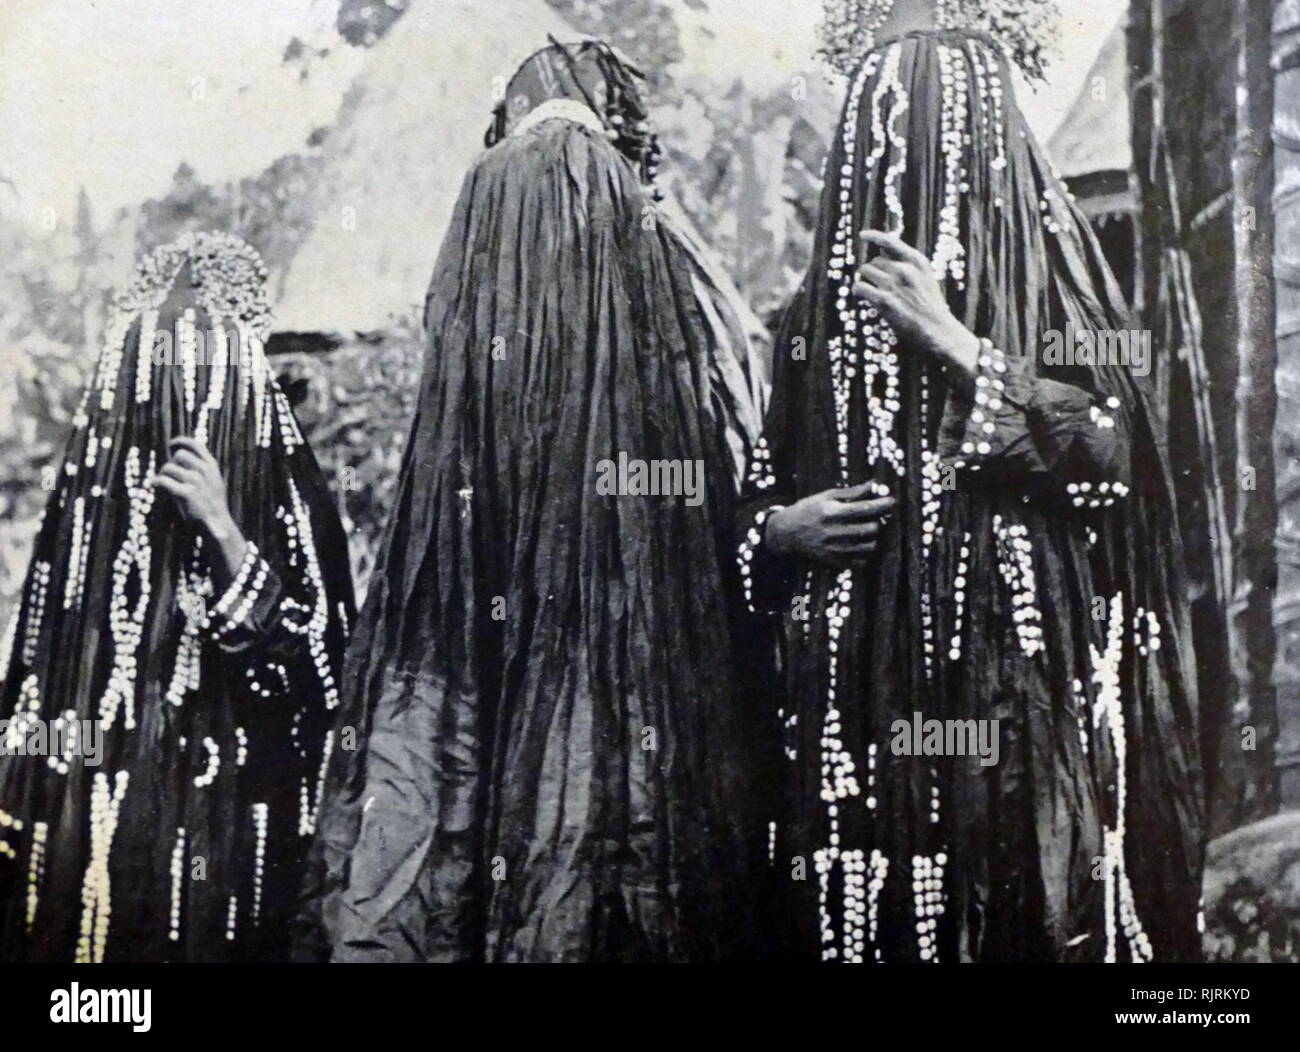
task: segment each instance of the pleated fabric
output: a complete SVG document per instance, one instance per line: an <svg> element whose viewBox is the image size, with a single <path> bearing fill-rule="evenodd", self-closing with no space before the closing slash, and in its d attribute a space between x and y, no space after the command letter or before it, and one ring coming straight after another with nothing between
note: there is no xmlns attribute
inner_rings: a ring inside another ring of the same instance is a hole
<svg viewBox="0 0 1300 1052"><path fill-rule="evenodd" d="M432 277L426 306L427 360L393 514L347 660L344 721L361 728L359 751L334 755L300 941L302 956L349 961L586 961L705 960L746 955L754 939L752 886L763 844L746 765L746 706L733 681L734 571L727 556L741 462L751 449L759 425L748 346L723 297L657 213L630 165L599 132L581 122L551 118L488 149L467 177ZM620 457L700 466L703 499L602 493L600 462Z"/></svg>
<svg viewBox="0 0 1300 1052"><path fill-rule="evenodd" d="M0 720L7 720L0 763L0 959L15 961L284 960L313 825L352 600L346 541L325 481L262 352L268 324L261 262L247 245L221 234L187 235L144 258L133 285L115 303L105 342L52 487L3 657ZM208 446L222 470L234 519L251 545L238 578L219 590L198 530L152 482L175 436L194 436ZM58 728L64 751L48 756L28 751ZM102 728L102 755L87 749L89 721Z"/></svg>
<svg viewBox="0 0 1300 1052"><path fill-rule="evenodd" d="M1139 372L1127 363L1048 353L1050 334L1126 332L1135 328L1092 233L1017 111L1004 59L987 36L940 30L884 42L864 57L854 76L827 167L813 262L777 341L771 410L748 477L738 545L750 600L787 646L787 689L773 704L783 737L784 802L777 810L776 864L784 891L786 951L796 957L836 961L1195 960L1204 819L1190 640L1166 460ZM956 317L989 342L975 384L954 383L851 292L859 256L858 233L867 227L895 232L929 256ZM868 567L845 572L775 556L762 542L767 513L806 495L870 479L900 502ZM996 733L997 762L984 764L966 733ZM963 737L925 740L926 720L959 721Z"/></svg>

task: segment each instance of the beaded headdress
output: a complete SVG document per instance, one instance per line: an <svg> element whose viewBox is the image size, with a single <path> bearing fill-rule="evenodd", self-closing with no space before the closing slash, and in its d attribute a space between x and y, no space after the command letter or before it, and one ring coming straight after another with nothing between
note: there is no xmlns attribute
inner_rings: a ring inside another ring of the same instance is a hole
<svg viewBox="0 0 1300 1052"><path fill-rule="evenodd" d="M270 310L265 289L267 268L256 250L235 236L215 231L187 233L175 241L157 248L142 259L130 284L117 302L119 309L128 314L159 307L184 266L188 262L199 302L212 317L225 318L248 325L253 335L265 340L270 325Z"/></svg>
<svg viewBox="0 0 1300 1052"><path fill-rule="evenodd" d="M936 27L942 29L966 29L987 33L1030 80L1042 80L1056 42L1059 14L1054 0L934 0ZM875 36L888 19L898 0L823 0L823 19L819 27L820 46L817 53L839 72L847 76L875 44Z"/></svg>

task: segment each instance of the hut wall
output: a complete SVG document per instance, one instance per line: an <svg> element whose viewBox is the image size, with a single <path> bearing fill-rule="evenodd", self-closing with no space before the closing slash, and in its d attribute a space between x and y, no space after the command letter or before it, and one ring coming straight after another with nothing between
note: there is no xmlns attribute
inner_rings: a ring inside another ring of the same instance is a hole
<svg viewBox="0 0 1300 1052"><path fill-rule="evenodd" d="M1281 0L1275 10L1272 66L1275 74L1275 106L1273 122L1275 153L1274 215L1276 224L1277 354L1278 421L1275 436L1277 472L1278 522L1277 538L1279 583L1275 614L1278 643L1277 675L1279 735L1276 749L1282 804L1300 808L1300 0Z"/></svg>
<svg viewBox="0 0 1300 1052"><path fill-rule="evenodd" d="M1210 795L1212 832L1221 832L1277 809L1275 651L1272 604L1276 585L1273 443L1275 352L1271 267L1273 237L1271 120L1274 100L1268 50L1274 4L1267 0L1132 0L1128 33L1131 121L1136 188L1140 207L1140 310L1160 349L1155 388L1166 427L1190 575L1201 704L1202 746Z"/></svg>

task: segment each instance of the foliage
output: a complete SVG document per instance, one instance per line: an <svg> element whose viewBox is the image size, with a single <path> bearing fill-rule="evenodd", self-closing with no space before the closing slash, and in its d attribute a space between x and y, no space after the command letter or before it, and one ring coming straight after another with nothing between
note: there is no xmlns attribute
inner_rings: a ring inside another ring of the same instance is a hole
<svg viewBox="0 0 1300 1052"><path fill-rule="evenodd" d="M217 229L238 235L256 248L273 272L287 266L311 230L316 217L307 210L308 188L320 168L319 152L313 149L307 153L281 156L258 175L215 187L202 183L189 165L182 163L176 171L167 195L141 204L136 246L142 253L169 242L184 233ZM323 136L313 134L312 142L318 145Z"/></svg>
<svg viewBox="0 0 1300 1052"><path fill-rule="evenodd" d="M786 304L809 262L821 187L820 171L828 143L820 125L825 108L781 89L767 96L755 95L739 84L721 97L688 85L683 92L683 105L665 112L659 123L668 161L663 181L714 250L752 308L762 317L772 317ZM688 146L704 127L706 147L701 155Z"/></svg>
<svg viewBox="0 0 1300 1052"><path fill-rule="evenodd" d="M419 386L424 347L419 324L407 318L373 339L352 341L324 354L294 353L276 356L274 364L281 382L295 405L297 417L338 499L339 509L347 530L354 578L360 594L364 591L384 527L393 504L401 460Z"/></svg>
<svg viewBox="0 0 1300 1052"><path fill-rule="evenodd" d="M1300 913L1295 903L1285 904L1279 902L1266 890L1245 879L1239 879L1230 886L1224 898L1207 918L1205 949L1207 959L1213 963L1294 963L1300 960Z"/></svg>
<svg viewBox="0 0 1300 1052"><path fill-rule="evenodd" d="M1214 841L1208 846L1204 886L1205 954L1211 962L1300 962L1300 811L1277 815L1235 830Z"/></svg>
<svg viewBox="0 0 1300 1052"><path fill-rule="evenodd" d="M65 266L33 250L27 232L20 226L0 223L0 342L7 367L7 383L0 386L0 558L0 623L7 622L12 601L22 585L28 555L53 471L57 468L72 415L95 358L84 351L89 332L93 332L107 299L97 273L98 248L88 199L84 191L79 198L70 259Z"/></svg>
<svg viewBox="0 0 1300 1052"><path fill-rule="evenodd" d="M621 50L645 75L665 160L661 183L680 202L697 229L702 232L756 312L765 317L781 309L807 265L820 187L820 169L826 150L825 126L833 110L820 95L818 85L758 95L739 82L720 91L715 84L700 84L673 72L684 56L680 31L671 5L663 0L546 0L578 32L605 39ZM706 0L686 0L686 7L707 12Z"/></svg>
<svg viewBox="0 0 1300 1052"><path fill-rule="evenodd" d="M646 73L666 158L661 180L718 255L756 311L767 317L781 306L806 262L826 140L816 107L786 91L759 97L739 82L724 92L680 74L683 44L671 0L537 0L549 4L578 32L609 39ZM0 227L0 340L19 367L0 426L0 617L25 565L27 544L44 501L40 472L60 456L71 410L97 352L105 305L113 284L96 261L106 229L98 230L84 194L74 229L60 249L35 252L27 233ZM418 324L409 318L379 333L350 337L326 352L297 352L277 357L275 366L298 401L297 412L336 491L349 529L357 585L364 586L389 509L418 385L422 353ZM219 228L239 235L260 250L273 275L283 275L315 225L312 188L323 174L322 143L331 129L317 129L299 151L283 156L254 176L223 184L206 184L189 164L180 164L166 193L143 203L132 217L107 224L133 233L136 251L151 249L189 231ZM349 46L370 47L386 35L411 5L408 0L341 0L335 27ZM285 49L284 62L303 70L326 50L294 38ZM707 10L704 0L684 0L694 10Z"/></svg>

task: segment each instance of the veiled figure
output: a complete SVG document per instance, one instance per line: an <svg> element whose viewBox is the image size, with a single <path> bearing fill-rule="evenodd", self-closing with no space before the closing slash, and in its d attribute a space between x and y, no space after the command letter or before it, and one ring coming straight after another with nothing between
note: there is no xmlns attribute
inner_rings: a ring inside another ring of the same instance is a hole
<svg viewBox="0 0 1300 1052"><path fill-rule="evenodd" d="M603 44L590 42L539 50L513 77L488 136L489 147L468 174L434 271L426 303L427 359L393 514L346 664L344 721L360 729L360 750L336 754L325 799L316 868L301 931L302 955L348 961L542 961L709 960L749 953L751 891L766 837L748 793L746 704L734 683L731 597L738 595L729 546L739 474L758 432L760 378L738 319L698 256L659 214L648 182L658 159L637 75ZM698 484L689 494L639 488L637 464L681 469Z"/></svg>
<svg viewBox="0 0 1300 1052"><path fill-rule="evenodd" d="M314 821L352 596L345 538L325 481L261 350L269 325L262 263L252 248L225 234L189 235L144 257L131 286L115 303L101 351L51 490L18 607L2 648L0 700L0 959L12 962L284 960Z"/></svg>
<svg viewBox="0 0 1300 1052"><path fill-rule="evenodd" d="M1135 328L1089 227L1026 126L1012 95L1008 51L1032 73L1042 67L1034 42L1046 5L1036 2L850 2L828 4L829 49L851 81L828 161L812 263L776 341L772 405L748 475L738 546L751 604L779 625L787 650L787 689L778 705L785 759L775 856L786 879L786 951L828 961L1176 960L1197 958L1203 816L1190 640L1166 458L1137 362L1075 353L1078 332L1100 340ZM974 748L981 730L997 751Z"/></svg>

